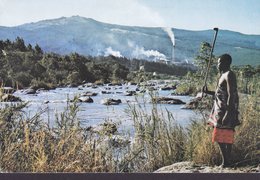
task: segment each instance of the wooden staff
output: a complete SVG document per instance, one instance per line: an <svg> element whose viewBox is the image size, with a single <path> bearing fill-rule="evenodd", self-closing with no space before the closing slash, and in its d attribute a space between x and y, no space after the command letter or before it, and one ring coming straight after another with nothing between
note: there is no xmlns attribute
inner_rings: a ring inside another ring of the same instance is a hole
<svg viewBox="0 0 260 180"><path fill-rule="evenodd" d="M215 32L212 45L210 56L209 63L208 61L206 73L204 81L204 86L202 87L205 87L207 82L209 71L212 59L213 52L217 36L218 32L218 28L214 27L216 28L213 29ZM204 93L202 90L202 98L204 94Z"/></svg>

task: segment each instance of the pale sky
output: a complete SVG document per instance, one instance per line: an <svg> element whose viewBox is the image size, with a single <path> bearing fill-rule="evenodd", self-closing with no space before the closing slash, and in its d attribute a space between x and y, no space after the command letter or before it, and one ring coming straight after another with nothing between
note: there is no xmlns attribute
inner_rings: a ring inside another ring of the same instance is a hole
<svg viewBox="0 0 260 180"><path fill-rule="evenodd" d="M68 17L75 15L94 19L103 22L122 25L156 27L168 27L192 30L201 30L212 29L215 27L239 32L247 34L256 34L260 35L260 0L0 0L0 26L14 26L32 22L36 22L41 20L59 18L63 16Z"/></svg>

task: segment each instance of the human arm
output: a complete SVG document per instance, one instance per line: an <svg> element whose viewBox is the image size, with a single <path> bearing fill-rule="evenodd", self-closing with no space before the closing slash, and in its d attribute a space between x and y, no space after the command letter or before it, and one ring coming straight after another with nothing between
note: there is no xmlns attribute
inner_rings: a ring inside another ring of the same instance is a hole
<svg viewBox="0 0 260 180"><path fill-rule="evenodd" d="M215 95L215 92L213 91L209 91L206 85L204 87L203 85L202 92L213 96Z"/></svg>

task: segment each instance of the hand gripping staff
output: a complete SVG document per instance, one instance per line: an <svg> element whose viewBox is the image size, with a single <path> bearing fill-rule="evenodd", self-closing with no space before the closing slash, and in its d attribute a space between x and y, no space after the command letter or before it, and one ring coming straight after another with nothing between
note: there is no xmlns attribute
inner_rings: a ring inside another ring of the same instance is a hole
<svg viewBox="0 0 260 180"><path fill-rule="evenodd" d="M204 81L204 86L202 87L205 87L207 82L209 71L212 59L213 52L217 36L218 32L218 28L215 27L213 30L215 31L214 37L211 50L210 57L210 58L207 65L206 73ZM204 94L202 90L202 98Z"/></svg>

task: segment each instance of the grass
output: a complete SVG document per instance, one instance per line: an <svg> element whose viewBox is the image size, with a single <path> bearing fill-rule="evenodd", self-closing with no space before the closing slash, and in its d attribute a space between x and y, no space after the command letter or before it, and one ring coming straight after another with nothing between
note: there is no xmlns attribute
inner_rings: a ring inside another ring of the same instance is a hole
<svg viewBox="0 0 260 180"><path fill-rule="evenodd" d="M131 116L134 123L134 136L132 142L128 143L123 146L115 146L110 142L114 142L112 131L107 130L108 125L99 132L90 131L88 128L82 127L77 116L79 108L77 103L68 103L67 107L62 113L58 114L52 119L55 123L54 127L49 127L41 118L41 112L37 113L34 117L28 119L22 110L27 104L18 104L0 109L0 167L3 171L10 172L152 172L161 167L182 161L192 161L198 164L217 165L221 160L219 150L216 144L212 144L211 139L212 129L207 128L205 119L197 119L191 120L190 124L186 127L180 126L169 111L163 111L159 105L155 104L148 104L152 106L149 110L146 103L139 103L135 105L129 105L128 111ZM258 96L245 96L245 98L241 98L240 117L243 124L236 129L236 138L233 150L233 163L239 166L244 165L255 165L259 164L259 136L259 111L259 100ZM199 113L205 113L200 109Z"/></svg>

